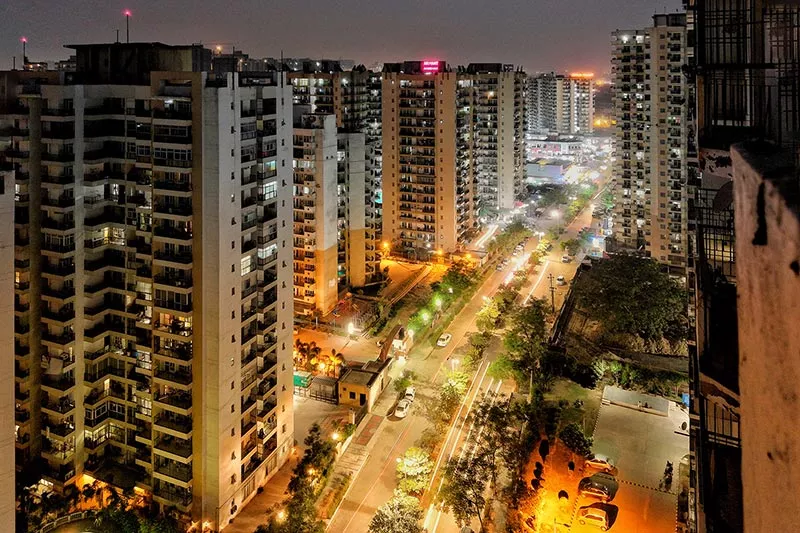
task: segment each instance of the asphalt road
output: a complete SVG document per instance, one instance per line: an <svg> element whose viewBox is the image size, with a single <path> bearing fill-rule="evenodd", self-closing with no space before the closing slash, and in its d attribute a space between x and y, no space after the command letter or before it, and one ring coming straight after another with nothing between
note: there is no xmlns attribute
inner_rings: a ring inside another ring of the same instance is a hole
<svg viewBox="0 0 800 533"><path fill-rule="evenodd" d="M424 351L414 350L406 365L407 369L415 372L419 378L417 385L417 399L409 415L404 420L398 420L391 415L394 404L394 389L388 387L375 409L376 414L386 417L374 437L370 455L353 483L354 490L349 491L326 530L332 533L343 533L355 531L367 531L371 519L378 507L390 499L396 486L395 466L398 458L410 447L415 445L429 423L423 415L420 403L436 395L439 376L454 366L450 359L456 351L467 344L469 333L476 331L475 318L486 297L491 297L513 272L514 260L505 270L492 273L455 318L447 330L453 337L448 346ZM490 390L501 390L502 385L484 375L494 354L487 354L456 417L447 432L444 448L437 461L428 496L425 500L425 525L430 533L460 531L454 519L433 507L429 500L436 494L441 483L441 470L449 457L462 452L462 445L472 428L465 422L476 399ZM552 273L557 309L562 305L567 286L556 286L555 276L563 275L567 281L573 277L579 262L578 258L566 264L561 262L562 252L558 242L554 242L553 249L522 290L525 299L550 297L550 281L548 275ZM587 207L566 229L560 240L567 240L576 236L580 228L591 225L591 208ZM560 222L555 219L539 221L538 229L544 231ZM539 240L530 238L522 257L534 250Z"/></svg>

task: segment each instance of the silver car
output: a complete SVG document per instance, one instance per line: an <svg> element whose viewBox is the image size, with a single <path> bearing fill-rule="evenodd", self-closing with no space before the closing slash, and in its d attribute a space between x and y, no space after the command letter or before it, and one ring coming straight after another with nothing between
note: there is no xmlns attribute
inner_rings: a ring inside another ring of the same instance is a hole
<svg viewBox="0 0 800 533"><path fill-rule="evenodd" d="M409 400L404 398L399 401L394 411L394 416L401 419L406 417L411 408L412 402Z"/></svg>

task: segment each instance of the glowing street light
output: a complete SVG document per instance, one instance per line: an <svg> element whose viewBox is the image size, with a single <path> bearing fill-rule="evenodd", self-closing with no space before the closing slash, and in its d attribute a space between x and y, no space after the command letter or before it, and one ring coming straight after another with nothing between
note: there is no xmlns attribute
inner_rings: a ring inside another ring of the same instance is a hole
<svg viewBox="0 0 800 533"><path fill-rule="evenodd" d="M430 318L430 314L426 311L424 311L421 313L421 317L424 322L428 322Z"/></svg>
<svg viewBox="0 0 800 533"><path fill-rule="evenodd" d="M434 301L434 302L437 307L437 308L441 309L442 303L442 301L440 297L436 297Z"/></svg>
<svg viewBox="0 0 800 533"><path fill-rule="evenodd" d="M350 322L347 327L347 330L349 335L353 335L355 331L355 326L353 322Z"/></svg>
<svg viewBox="0 0 800 533"><path fill-rule="evenodd" d="M284 522L286 518L286 512L283 510L279 510L276 516L278 522Z"/></svg>
<svg viewBox="0 0 800 533"><path fill-rule="evenodd" d="M332 434L332 438L333 440L338 442L340 440L340 436L338 432L333 432Z"/></svg>
<svg viewBox="0 0 800 533"><path fill-rule="evenodd" d="M557 209L553 209L550 214L552 218L560 218L560 213Z"/></svg>

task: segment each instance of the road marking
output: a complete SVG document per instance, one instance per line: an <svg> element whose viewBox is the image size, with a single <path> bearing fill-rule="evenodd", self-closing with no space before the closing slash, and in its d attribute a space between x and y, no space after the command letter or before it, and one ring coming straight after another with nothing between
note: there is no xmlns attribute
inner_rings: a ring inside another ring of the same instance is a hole
<svg viewBox="0 0 800 533"><path fill-rule="evenodd" d="M391 459L394 450L402 438L403 438L410 428L410 418L404 429L397 438L389 452L387 458L383 467L368 491L365 492L363 497L345 527L343 531L348 531L350 525L355 517L356 517L364 502L380 479L386 470L387 467L390 463L389 459ZM329 527L333 522L332 518L329 524ZM390 462L394 464L394 461ZM355 477L350 479L355 479Z"/></svg>
<svg viewBox="0 0 800 533"><path fill-rule="evenodd" d="M540 274L537 280L534 284L530 291L522 303L523 305L527 304L528 300L529 300L536 289L541 282L548 268L552 263L550 260L545 260L545 265Z"/></svg>

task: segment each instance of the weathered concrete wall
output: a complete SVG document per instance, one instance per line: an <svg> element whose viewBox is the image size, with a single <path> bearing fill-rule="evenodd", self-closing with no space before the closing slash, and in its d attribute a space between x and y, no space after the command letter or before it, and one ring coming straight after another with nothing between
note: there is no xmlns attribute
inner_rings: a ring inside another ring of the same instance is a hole
<svg viewBox="0 0 800 533"><path fill-rule="evenodd" d="M740 360L743 507L745 532L797 531L797 521L792 512L800 499L800 431L796 421L800 408L800 219L798 215L799 181L788 159L770 147L744 144L733 147L736 250Z"/></svg>

